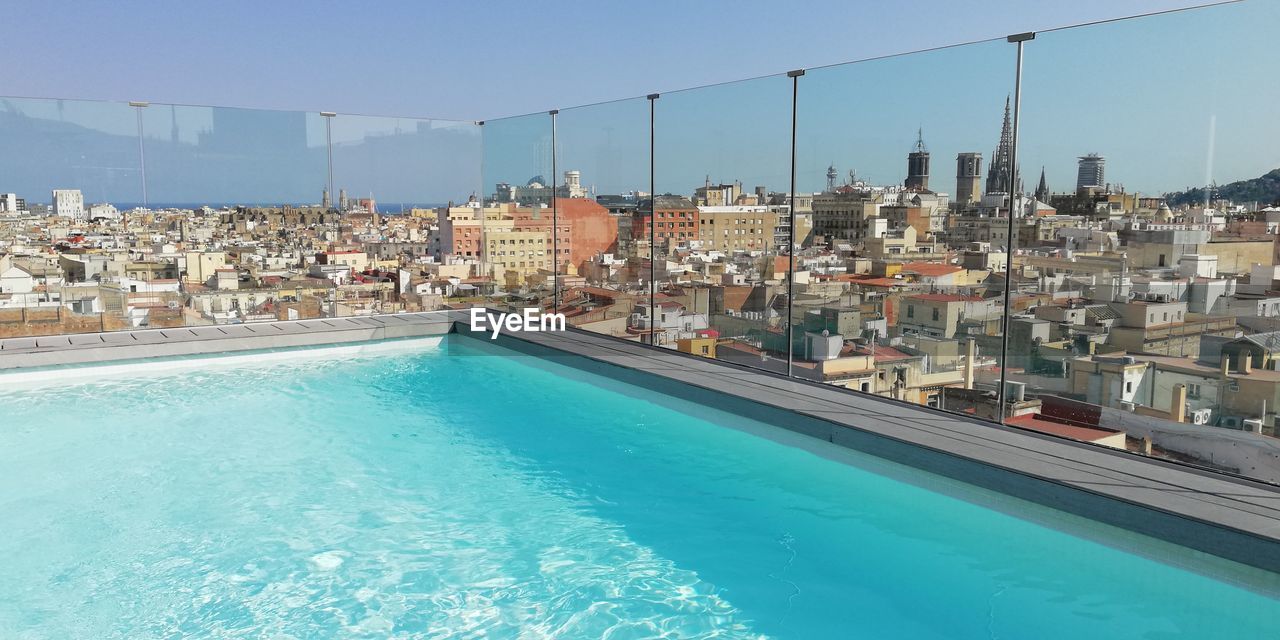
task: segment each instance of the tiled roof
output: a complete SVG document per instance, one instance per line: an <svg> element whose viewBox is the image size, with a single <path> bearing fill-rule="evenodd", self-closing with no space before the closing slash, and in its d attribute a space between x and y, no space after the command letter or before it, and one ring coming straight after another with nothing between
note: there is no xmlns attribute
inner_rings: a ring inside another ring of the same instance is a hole
<svg viewBox="0 0 1280 640"><path fill-rule="evenodd" d="M915 274L932 277L947 275L965 270L959 266L927 262L913 262L902 265L902 272Z"/></svg>

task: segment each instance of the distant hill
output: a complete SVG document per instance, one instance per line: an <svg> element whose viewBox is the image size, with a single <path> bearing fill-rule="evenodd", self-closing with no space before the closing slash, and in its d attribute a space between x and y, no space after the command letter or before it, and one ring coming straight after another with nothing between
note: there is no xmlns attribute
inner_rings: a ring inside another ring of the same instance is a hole
<svg viewBox="0 0 1280 640"><path fill-rule="evenodd" d="M1280 204L1280 169L1275 169L1259 177L1218 186L1216 197L1240 203L1256 201L1263 205ZM1166 200L1171 207L1204 203L1205 188L1193 188L1188 190L1166 194Z"/></svg>

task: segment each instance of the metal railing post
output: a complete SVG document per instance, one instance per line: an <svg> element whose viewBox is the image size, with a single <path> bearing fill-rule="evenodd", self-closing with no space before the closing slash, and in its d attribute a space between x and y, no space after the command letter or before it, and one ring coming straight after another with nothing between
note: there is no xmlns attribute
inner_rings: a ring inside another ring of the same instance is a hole
<svg viewBox="0 0 1280 640"><path fill-rule="evenodd" d="M1011 303L1013 292L1014 253L1016 238L1015 208L1019 197L1017 160L1022 72L1023 68L1024 43L1035 38L1034 31L1007 36L1007 42L1016 44L1016 64L1013 106L1012 136L1010 149L1008 222L1007 226L1004 298L1003 307L1001 341L1000 372L997 396L998 423L1004 424L1006 416L1005 401L1009 362L1009 343Z"/></svg>

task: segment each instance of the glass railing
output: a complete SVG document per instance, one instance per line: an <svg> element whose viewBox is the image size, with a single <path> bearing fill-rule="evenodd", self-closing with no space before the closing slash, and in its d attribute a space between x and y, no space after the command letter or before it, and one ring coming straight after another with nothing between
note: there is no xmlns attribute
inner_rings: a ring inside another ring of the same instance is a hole
<svg viewBox="0 0 1280 640"><path fill-rule="evenodd" d="M124 103L4 98L0 118L0 138L11 152L1 158L0 204L0 337L227 324L439 309L455 300L472 300L472 283L484 276L477 262L465 273L453 265L454 254L440 246L438 213L450 206L460 185L480 186L481 138L476 123L134 102Z"/></svg>
<svg viewBox="0 0 1280 640"><path fill-rule="evenodd" d="M638 98L562 110L554 116L558 165L563 183L569 188L557 200L557 214L568 229L568 260L561 260L558 312L565 314L567 324L592 332L649 343L654 329L647 319L653 293L650 229L646 227L641 211L647 205L651 189L650 99Z"/></svg>
<svg viewBox="0 0 1280 640"><path fill-rule="evenodd" d="M1277 228L1280 224L1280 122L1274 114L1280 88L1264 70L1277 68L1280 52L1264 43L1280 24L1280 2L1252 1L1039 33L1024 45L1019 151L1022 178L1010 268L1011 296L1008 339L1006 423L1280 483L1280 439L1275 438L1280 376L1274 357L1280 344L1280 293L1276 285Z"/></svg>
<svg viewBox="0 0 1280 640"><path fill-rule="evenodd" d="M784 74L664 94L655 103L655 146L656 173L653 221L659 280L652 315L656 330L654 344L697 355L787 373L789 228L778 226L779 207L770 208L770 199L783 200L790 189L792 80Z"/></svg>
<svg viewBox="0 0 1280 640"><path fill-rule="evenodd" d="M1270 78L1280 55L1269 38L1280 23L1280 4L1248 1L1057 30L478 123L389 117L65 100L3 99L0 114L0 338L470 307L558 311L577 329L1102 446L1280 483L1276 413L1280 403L1280 126L1273 114L1280 89Z"/></svg>
<svg viewBox="0 0 1280 640"><path fill-rule="evenodd" d="M556 215L556 194L563 189L556 179L552 114L540 113L484 122L482 126L483 148L482 180L485 191L463 205L449 210L441 238L452 238L455 255L476 259L476 278L458 298L458 302L513 310L532 308L552 310L555 305L555 285L558 268L557 245L563 232Z"/></svg>
<svg viewBox="0 0 1280 640"><path fill-rule="evenodd" d="M479 198L482 149L480 127L476 123L428 119L326 114L332 159L331 194L336 192L337 209L343 211L336 241L319 243L326 253L315 253L316 261L340 267L353 260L359 262L351 281L334 281L335 310L341 315L433 310L452 305L472 305L489 291L476 244L471 255L452 249L442 233L459 208L473 214L476 209L467 207Z"/></svg>
<svg viewBox="0 0 1280 640"><path fill-rule="evenodd" d="M793 372L802 377L920 405L995 417L995 399L988 397L1001 363L1000 323L1003 292L998 280L1003 268L989 260L1008 251L1000 239L984 237L981 250L970 250L973 239L963 232L968 220L999 228L1007 222L1008 209L1001 164L988 175L987 165L1010 123L1003 120L1016 80L1016 60L1004 39L914 54L808 70L797 82L797 180L811 224L795 273Z"/></svg>

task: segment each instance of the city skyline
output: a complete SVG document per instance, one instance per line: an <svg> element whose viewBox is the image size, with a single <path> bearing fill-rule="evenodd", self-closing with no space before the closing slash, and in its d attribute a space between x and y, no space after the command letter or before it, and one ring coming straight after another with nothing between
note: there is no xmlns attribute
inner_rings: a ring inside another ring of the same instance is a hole
<svg viewBox="0 0 1280 640"><path fill-rule="evenodd" d="M1051 192L1072 191L1078 155L1096 151L1108 156L1108 175L1128 190L1154 194L1254 178L1280 166L1280 145L1258 145L1258 140L1280 140L1280 123L1249 110L1251 104L1280 102L1280 88L1271 83L1228 81L1232 68L1214 61L1265 58L1263 26L1277 9L1265 3L1243 3L1043 33L1026 45L1018 164L1033 182L1043 166ZM142 110L146 148L156 156L147 176L155 201L303 201L328 181L324 152L327 123L333 140L335 181L390 202L442 202L467 197L455 185L474 184L477 191L550 173L550 115L543 113L490 120L482 127L466 122L257 110L152 104ZM878 184L902 183L906 168L901 159L921 129L934 158L934 175L943 167L938 159L972 151L989 156L999 132L1000 105L1014 92L1013 46L1000 40L811 70L798 80L796 186L803 193L820 189L831 164ZM785 190L788 184L791 80L781 75L662 94L655 102L657 191L683 192L708 178ZM24 144L28 154L9 158L10 190L39 191L65 185L21 183L39 165L71 167L86 174L79 186L94 200L142 202L135 108L120 103L9 98L0 101L0 135L20 143L36 118L43 132L62 132L76 147ZM648 100L632 99L560 110L556 161L559 166L578 166L601 193L648 188ZM206 184L191 183L194 171L164 177L165 153L182 162L199 161ZM1136 73L1089 73L1111 59L1131 59ZM218 168L212 155L247 166ZM1143 99L1118 103L1117 91ZM248 180L235 178L256 162ZM1197 39L1213 46L1181 46ZM1169 64L1138 64L1158 58Z"/></svg>

